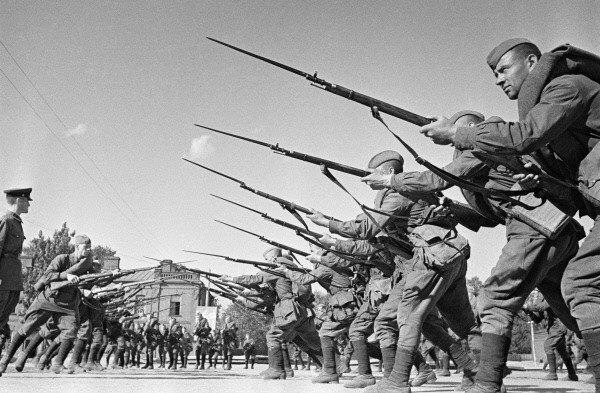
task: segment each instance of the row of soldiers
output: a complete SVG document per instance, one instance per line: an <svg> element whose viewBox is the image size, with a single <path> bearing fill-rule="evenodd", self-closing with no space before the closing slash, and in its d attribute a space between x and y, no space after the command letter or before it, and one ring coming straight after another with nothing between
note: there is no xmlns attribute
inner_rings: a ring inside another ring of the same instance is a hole
<svg viewBox="0 0 600 393"><path fill-rule="evenodd" d="M417 350L422 334L445 352L465 371L461 385L456 388L471 393L495 393L507 391L503 384L514 319L531 292L537 287L561 323L584 341L596 391L600 392L600 329L599 308L600 280L598 232L600 200L599 163L600 145L600 57L566 44L542 55L537 46L525 39L517 38L501 42L486 59L502 92L519 103L519 122L509 122L472 111L462 111L449 118L441 116L421 127L421 133L436 143L454 145L454 160L442 168L429 165L425 172L403 172L404 157L392 150L377 154L368 162L368 175L361 180L377 191L373 209L361 205L362 213L354 219L341 221L312 210L306 218L329 231L326 235L310 232L311 253L306 256L315 269L304 272L291 257L270 249L264 257L278 266L254 275L233 277L221 276L219 280L246 287L237 293L235 300L273 313L273 324L267 335L270 363L265 378L285 378L281 345L292 341L323 364L322 372L312 380L316 383L337 383L339 379L334 341L340 334L349 334L359 373L346 387L366 388L365 392L411 392L411 386L433 378ZM506 244L477 301L477 315L470 309L465 276L471 247L457 229L457 223L472 228L506 226ZM317 332L308 287L312 282L321 285L329 294L327 318ZM461 206L451 200L441 204L437 193L456 185L460 187L474 214L461 214ZM369 359L370 354L383 358L384 378L377 382L372 374ZM596 220L589 235L573 217L576 213ZM413 364L421 372L411 384L409 377ZM452 337L443 327L442 318L458 339ZM415 156L414 151L396 135L397 139ZM328 171L323 171L337 184L346 190ZM376 335L376 349L367 338ZM569 370L569 379L577 380L574 370Z"/></svg>

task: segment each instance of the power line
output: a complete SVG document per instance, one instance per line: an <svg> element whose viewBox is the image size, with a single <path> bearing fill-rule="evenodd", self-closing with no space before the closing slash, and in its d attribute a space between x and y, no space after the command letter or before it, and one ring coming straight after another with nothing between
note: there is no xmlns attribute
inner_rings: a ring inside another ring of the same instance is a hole
<svg viewBox="0 0 600 393"><path fill-rule="evenodd" d="M50 132L73 159L77 163L81 170L85 173L101 192L115 207L123 216L127 220L131 223L131 224L138 232L156 251L160 252L154 245L139 229L136 225L121 209L118 205L99 184L85 168L82 164L61 140L51 127L46 122L33 106L31 103L23 94L6 74L0 66L0 71L30 108Z"/></svg>
<svg viewBox="0 0 600 393"><path fill-rule="evenodd" d="M107 177L88 153L84 147L79 142L74 134L68 133L71 135L75 143L92 164L114 193L129 210L138 221L148 232L160 246L160 240L151 232L146 228L148 227L136 213L126 199L122 197L116 188L115 188ZM0 43L18 68L28 81L45 104L50 110L65 130L65 131L69 132L69 129L44 96L33 81L29 77L27 73L23 69L3 42L0 39Z"/></svg>
<svg viewBox="0 0 600 393"><path fill-rule="evenodd" d="M85 149L78 141L75 135L70 133L68 128L61 118L56 112L38 88L11 53L1 39L0 43L15 64L42 100L62 126L73 138L73 140L79 148L96 169L101 176L109 186L114 193L129 210L132 214L154 239L155 242L162 246L159 239L151 232L148 229L148 227L136 213L131 206L112 184Z"/></svg>

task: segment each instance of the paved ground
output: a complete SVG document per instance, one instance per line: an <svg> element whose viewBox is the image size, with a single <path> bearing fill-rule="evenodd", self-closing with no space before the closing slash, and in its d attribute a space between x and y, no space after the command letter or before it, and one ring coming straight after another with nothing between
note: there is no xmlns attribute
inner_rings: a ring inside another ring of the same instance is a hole
<svg viewBox="0 0 600 393"><path fill-rule="evenodd" d="M70 375L57 375L48 371L39 372L28 365L22 373L18 373L11 367L0 379L0 391L10 393L30 393L34 392L47 393L84 393L93 392L114 393L118 392L139 393L201 392L214 393L244 392L281 393L309 392L314 393L347 393L356 391L344 388L342 384L336 385L315 385L310 383L310 378L315 375L314 371L297 371L294 378L283 381L263 381L258 375L267 365L255 365L255 370L244 370L242 365L235 365L233 370L225 371L221 368L214 370L197 371L192 368L169 371L161 369L150 370L132 369ZM546 373L541 370L533 368L531 362L512 363L508 364L523 371L516 370L505 379L509 393L538 392L554 392L558 393L581 392L594 392L593 386L582 382L558 381L544 381L540 380ZM461 378L454 374L450 377L439 377L435 383L412 389L415 393L428 392L451 392ZM560 379L566 377L566 373L559 374ZM354 374L350 374L342 379L350 379ZM581 375L586 380L588 375ZM375 374L380 377L380 373Z"/></svg>

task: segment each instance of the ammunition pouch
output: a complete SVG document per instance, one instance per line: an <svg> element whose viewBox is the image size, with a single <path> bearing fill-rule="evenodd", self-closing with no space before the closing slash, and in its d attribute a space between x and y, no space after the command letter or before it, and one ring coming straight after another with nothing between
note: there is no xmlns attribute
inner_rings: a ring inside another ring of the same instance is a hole
<svg viewBox="0 0 600 393"><path fill-rule="evenodd" d="M333 295L329 300L329 315L332 320L340 323L351 322L356 316L359 308L356 300L351 290L343 290Z"/></svg>
<svg viewBox="0 0 600 393"><path fill-rule="evenodd" d="M442 271L448 270L456 264L468 259L470 255L470 247L466 238L461 235L453 228L446 228L438 226L425 224L414 228L409 237L415 248L413 260L416 262L421 262L426 266L432 269Z"/></svg>
<svg viewBox="0 0 600 393"><path fill-rule="evenodd" d="M293 326L307 317L306 308L300 304L294 299L283 299L276 306L273 313L273 322L276 327L284 330Z"/></svg>
<svg viewBox="0 0 600 393"><path fill-rule="evenodd" d="M388 296L391 292L392 286L392 277L387 278L371 279L367 285L365 292L365 301L368 301L372 308L378 308L387 300Z"/></svg>

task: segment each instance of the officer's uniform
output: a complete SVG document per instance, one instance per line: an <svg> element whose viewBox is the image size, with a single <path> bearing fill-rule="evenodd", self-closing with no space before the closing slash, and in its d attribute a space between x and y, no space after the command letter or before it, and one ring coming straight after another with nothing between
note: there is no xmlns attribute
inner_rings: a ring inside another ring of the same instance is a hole
<svg viewBox="0 0 600 393"><path fill-rule="evenodd" d="M8 325L9 316L14 310L19 301L20 293L23 289L22 266L20 259L19 260L25 238L22 226L22 221L19 215L8 210L0 219L0 354L6 341L10 336L10 329ZM13 189L4 191L7 196L30 198L31 189Z"/></svg>

